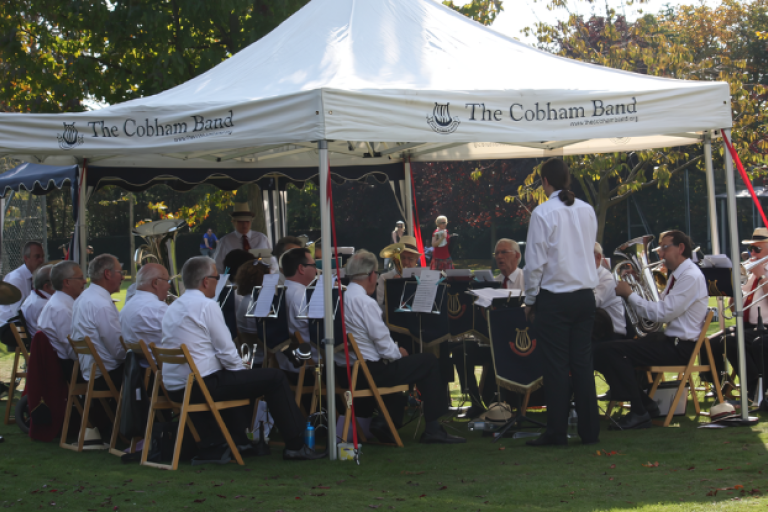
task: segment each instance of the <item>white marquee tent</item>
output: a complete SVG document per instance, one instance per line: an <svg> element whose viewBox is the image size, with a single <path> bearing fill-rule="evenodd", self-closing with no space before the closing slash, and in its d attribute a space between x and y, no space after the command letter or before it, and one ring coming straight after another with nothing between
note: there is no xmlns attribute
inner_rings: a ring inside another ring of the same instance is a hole
<svg viewBox="0 0 768 512"><path fill-rule="evenodd" d="M90 112L62 114L0 114L0 152L30 162L155 170L161 176L164 169L267 169L279 175L282 169L319 168L322 197L326 197L329 166L372 166L402 162L406 175L408 224L413 227L409 162L557 156L678 146L705 142L711 212L715 211L710 141L732 126L729 87L723 82L683 81L641 75L574 61L542 52L496 32L430 0L313 0L267 36L200 76L162 93ZM330 221L327 200L321 211L324 261L330 258ZM726 151L730 219L735 219L733 169ZM330 288L326 288L326 317L330 317ZM736 229L731 229L732 247L738 248ZM332 322L326 322L326 337L332 338ZM714 214L711 229L717 230Z"/></svg>

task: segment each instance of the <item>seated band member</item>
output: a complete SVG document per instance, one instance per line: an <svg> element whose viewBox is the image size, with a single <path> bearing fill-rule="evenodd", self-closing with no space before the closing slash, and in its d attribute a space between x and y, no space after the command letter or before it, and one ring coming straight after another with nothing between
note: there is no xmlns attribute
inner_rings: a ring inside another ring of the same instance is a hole
<svg viewBox="0 0 768 512"><path fill-rule="evenodd" d="M34 288L21 307L21 311L24 317L27 327L27 332L30 338L34 336L38 329L38 318L42 310L55 291L51 285L50 274L52 269L52 265L43 265L35 271L33 280Z"/></svg>
<svg viewBox="0 0 768 512"><path fill-rule="evenodd" d="M398 348L390 336L389 331L381 317L381 310L375 300L369 296L376 290L378 262L376 256L366 250L360 250L351 257L346 266L346 274L350 279L350 283L344 295L344 307L347 332L353 335L367 364L376 385L382 387L416 383L424 404L424 415L427 427L421 438L421 443L463 443L466 439L448 434L439 423L439 418L448 412L444 384L440 374L438 360L434 355L425 353L411 355L402 347ZM387 395L383 397L396 428L402 426L405 402L405 395ZM394 442L383 418L379 416L371 423L370 430L382 442ZM355 408L361 417L367 416L361 403L361 409ZM343 352L337 359L337 364L345 364ZM343 375L342 380L346 378L346 373L339 369L337 376ZM350 364L354 359L354 355L350 353Z"/></svg>
<svg viewBox="0 0 768 512"><path fill-rule="evenodd" d="M252 292L255 287L262 285L264 275L269 273L269 267L261 261L250 261L240 266L235 277L236 292L239 296L238 304L236 314L236 319L238 335L243 334L259 335L256 318L246 317L251 301ZM263 347L259 345L252 362L255 367L262 364L264 359L264 352ZM243 343L247 336L243 335L238 338ZM240 343L237 343L238 351Z"/></svg>
<svg viewBox="0 0 768 512"><path fill-rule="evenodd" d="M302 248L304 245L300 238L293 236L285 236L278 240L272 252L272 259L278 266L280 274L278 285L285 285L285 276L282 270L281 259L282 255L291 250L297 248Z"/></svg>
<svg viewBox="0 0 768 512"><path fill-rule="evenodd" d="M631 402L631 411L617 423L622 430L651 427L651 417L658 415L658 406L641 388L635 374L635 367L654 365L682 365L687 364L701 331L707 313L708 297L706 281L701 271L691 260L692 243L689 237L680 231L674 230L663 233L660 242L659 257L664 259L671 274L660 302L646 301L635 294L626 282L619 282L616 288L616 294L626 299L640 317L656 322L668 323L665 332L651 333L639 340L612 341L596 344L593 352L595 369L603 373L610 387L611 399Z"/></svg>
<svg viewBox="0 0 768 512"><path fill-rule="evenodd" d="M3 281L12 284L21 291L21 299L16 303L8 305L0 305L0 324L8 322L12 318L17 315L22 304L30 294L32 290L33 280L33 273L43 264L44 258L44 253L42 245L38 242L27 242L23 249L23 264L19 267L5 275Z"/></svg>
<svg viewBox="0 0 768 512"><path fill-rule="evenodd" d="M595 242L594 255L598 278L598 284L594 291L595 295L596 308L602 309L609 315L612 325L612 333L607 333L602 337L606 339L596 340L594 336L596 329L593 329L593 341L604 341L625 339L627 334L625 314L623 300L615 293L616 282L611 272L602 265L604 259L602 246ZM597 322L599 317L595 317Z"/></svg>
<svg viewBox="0 0 768 512"><path fill-rule="evenodd" d="M88 274L92 284L76 299L73 306L72 339L81 339L88 335L116 387L120 389L123 378L123 365L125 358L125 351L119 339L121 332L119 313L110 295L118 292L123 279L122 266L115 256L108 254L102 254L91 260L88 269ZM89 381L92 356L79 355L80 370L84 380ZM99 388L107 389L103 379L99 379L95 385ZM96 371L97 377L101 377L101 372L97 366Z"/></svg>
<svg viewBox="0 0 768 512"><path fill-rule="evenodd" d="M71 376L76 356L67 338L72 331L73 306L75 301L82 293L86 284L86 280L78 263L74 261L63 261L53 266L50 276L51 283L55 291L43 308L38 319L38 328L45 333L58 356L61 364L64 377L68 382Z"/></svg>
<svg viewBox="0 0 768 512"><path fill-rule="evenodd" d="M268 238L262 233L251 230L251 224L255 215L249 211L247 203L235 203L233 212L231 212L232 222L235 228L235 231L224 236L219 240L214 258L216 262L217 270L219 274L223 274L225 270L224 259L229 252L235 249L241 249L246 251L262 248L271 249L271 245ZM278 271L275 265L274 272Z"/></svg>
<svg viewBox="0 0 768 512"><path fill-rule="evenodd" d="M282 254L282 267L285 278L285 296L288 318L289 334L294 335L297 331L305 343L310 343L309 318L298 318L303 308L305 317L307 304L306 297L306 288L315 279L317 272L314 259L307 248L294 248ZM276 356L280 368L291 373L289 380L297 381L296 375L300 369L295 365L292 359L283 352L278 352ZM311 344L312 360L318 362L318 356L316 346ZM322 289L317 292L322 294Z"/></svg>
<svg viewBox="0 0 768 512"><path fill-rule="evenodd" d="M497 241L494 253L495 262L501 273L495 279L502 282L502 289L514 289L525 290L523 270L519 266L521 255L519 244L515 241L510 239L502 238Z"/></svg>
<svg viewBox="0 0 768 512"><path fill-rule="evenodd" d="M746 353L747 387L749 396L752 400L758 387L758 379L765 367L764 359L768 359L767 345L768 341L767 333L756 332L758 321L758 309L765 325L768 325L768 280L766 274L768 270L768 264L755 266L748 275L746 283L742 286L744 316L743 321ZM735 326L727 328L725 336L713 337L710 342L719 375L724 375L725 365L722 355L724 351L732 366L738 369L739 361L738 356L739 352ZM750 257L749 261L753 262L768 256L768 229L760 227L754 230L753 234L751 239L742 241L748 248ZM762 401L763 397L759 397L758 401Z"/></svg>
<svg viewBox="0 0 768 512"><path fill-rule="evenodd" d="M277 369L247 369L235 348L218 304L213 300L219 275L214 260L203 255L187 260L182 269L182 278L186 292L168 308L162 324L162 348L179 348L182 344L186 345L214 401L266 398L270 411L285 442L284 459L296 460L324 458L325 453L316 453L305 445L303 439L304 419L296 404L284 373ZM213 416L207 413L190 413L201 439L198 456L200 460L220 461L225 462L229 459L229 449ZM221 410L221 415L242 455L255 454L245 434L251 418L252 406ZM185 386L190 370L187 365L168 365L163 372L163 381L173 400L182 400ZM196 386L192 393L192 402L203 402L204 398Z"/></svg>
<svg viewBox="0 0 768 512"><path fill-rule="evenodd" d="M415 237L405 235L400 238L400 243L404 243L405 247L399 256L401 267L402 269L411 268L417 268L421 254L418 250ZM386 285L385 281L389 279L401 277L401 271L398 271L397 262L394 269L380 275L377 282L376 295L378 304L383 311L385 299Z"/></svg>
<svg viewBox="0 0 768 512"><path fill-rule="evenodd" d="M166 268L159 264L153 263L147 263L141 267L136 276L137 288L132 300L124 306L120 314L120 321L122 337L126 343L136 343L141 339L148 345L153 342L159 345L162 340L162 320L168 308L166 301L171 285L169 273Z"/></svg>

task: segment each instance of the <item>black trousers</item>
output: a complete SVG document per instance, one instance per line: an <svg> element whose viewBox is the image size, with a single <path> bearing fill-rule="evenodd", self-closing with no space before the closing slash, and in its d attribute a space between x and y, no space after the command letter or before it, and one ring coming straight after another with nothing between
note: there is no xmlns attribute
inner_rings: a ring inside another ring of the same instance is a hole
<svg viewBox="0 0 768 512"><path fill-rule="evenodd" d="M424 407L424 414L426 422L436 420L448 412L447 401L445 397L445 386L440 374L440 368L438 360L434 355L422 353L410 355L389 363L379 362L366 362L377 387L387 387L405 384L415 384L420 392ZM384 395L382 398L396 427L401 427L408 396L404 394ZM375 399L371 398L355 400L355 412L360 417L370 417L376 405ZM346 370L341 367L337 367L337 379L341 385L345 385L347 381ZM368 388L361 371L358 377L358 388L363 389Z"/></svg>
<svg viewBox="0 0 768 512"><path fill-rule="evenodd" d="M593 290L586 289L568 293L555 294L542 289L537 299L534 330L538 338L544 359L543 377L547 409L547 435L563 440L566 436L572 384L578 418L578 432L583 442L592 442L598 439L600 427L593 368L591 338L595 312L595 302Z"/></svg>
<svg viewBox="0 0 768 512"><path fill-rule="evenodd" d="M497 389L495 375L490 347L483 347L472 341L465 341L452 351L452 356L462 389L468 393L473 406L481 406L484 402L487 406L494 401ZM476 366L486 366L489 371L481 394L474 371ZM502 401L505 392L502 388Z"/></svg>
<svg viewBox="0 0 768 512"><path fill-rule="evenodd" d="M251 369L238 371L221 370L203 378L213 400L218 401L246 399L253 399L264 396L269 406L269 410L289 449L299 449L303 443L304 419L295 402L295 398L283 371L278 369ZM252 406L244 406L219 411L236 445L247 445L249 442L244 431L251 426ZM212 414L207 411L189 414L201 438L198 448L202 450L223 445L226 442ZM192 390L190 403L200 403L206 400L196 383ZM184 389L168 392L173 401L183 401Z"/></svg>
<svg viewBox="0 0 768 512"><path fill-rule="evenodd" d="M645 412L645 404L649 403L650 399L642 389L635 373L635 367L654 365L687 365L696 343L689 341L678 341L674 338L667 337L664 333L650 333L644 339L606 342L595 346L594 359L595 369L603 374L610 387L612 400L630 401L634 411Z"/></svg>
<svg viewBox="0 0 768 512"><path fill-rule="evenodd" d="M751 398L757 388L759 375L765 376L766 358L768 354L768 332L759 333L752 327L745 324L744 338L746 351L745 355L747 375L747 385L748 392ZM738 358L739 354L736 331L735 327L729 327L726 331L725 336L721 335L710 340L713 355L719 377L725 373L725 361L722 357L724 353L732 365L738 369ZM703 349L701 353L702 362L707 365L708 357ZM708 374L704 377L711 382L712 378Z"/></svg>

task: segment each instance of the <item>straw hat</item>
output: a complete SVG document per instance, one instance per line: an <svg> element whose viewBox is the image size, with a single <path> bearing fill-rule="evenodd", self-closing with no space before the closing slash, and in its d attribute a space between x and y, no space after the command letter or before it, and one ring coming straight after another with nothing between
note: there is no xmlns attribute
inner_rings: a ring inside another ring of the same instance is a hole
<svg viewBox="0 0 768 512"><path fill-rule="evenodd" d="M742 244L749 244L763 242L768 242L768 228L762 227L757 227L754 231L751 239L746 240L742 240Z"/></svg>
<svg viewBox="0 0 768 512"><path fill-rule="evenodd" d="M416 238L412 236L401 236L400 243L404 245L403 252L410 252L419 255L423 254L418 251L418 246Z"/></svg>
<svg viewBox="0 0 768 512"><path fill-rule="evenodd" d="M512 414L510 406L504 402L495 402L490 404L487 411L480 415L480 419L487 421L505 422L512 418Z"/></svg>
<svg viewBox="0 0 768 512"><path fill-rule="evenodd" d="M236 221L240 221L251 220L255 217L255 214L249 210L249 207L247 203L235 203L233 212L230 213L232 220Z"/></svg>
<svg viewBox="0 0 768 512"><path fill-rule="evenodd" d="M714 423L715 422L721 421L732 418L738 417L738 414L732 404L725 402L714 405L710 410L710 421Z"/></svg>

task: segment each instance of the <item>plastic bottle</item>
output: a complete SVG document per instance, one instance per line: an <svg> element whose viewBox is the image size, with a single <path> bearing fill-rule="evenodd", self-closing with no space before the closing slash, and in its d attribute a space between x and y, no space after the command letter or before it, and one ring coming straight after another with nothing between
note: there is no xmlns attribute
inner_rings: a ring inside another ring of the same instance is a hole
<svg viewBox="0 0 768 512"><path fill-rule="evenodd" d="M309 421L305 431L305 445L311 449L314 449L315 445L315 429Z"/></svg>
<svg viewBox="0 0 768 512"><path fill-rule="evenodd" d="M578 425L578 417L575 408L574 404L572 404L570 410L568 418L568 424L567 429L568 437L573 437L577 435Z"/></svg>

